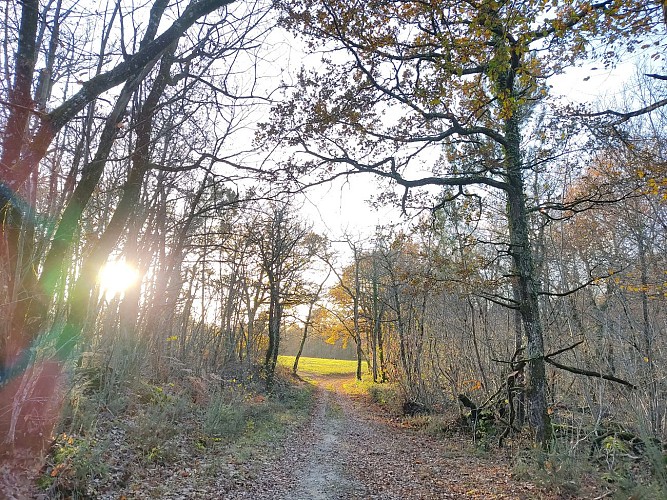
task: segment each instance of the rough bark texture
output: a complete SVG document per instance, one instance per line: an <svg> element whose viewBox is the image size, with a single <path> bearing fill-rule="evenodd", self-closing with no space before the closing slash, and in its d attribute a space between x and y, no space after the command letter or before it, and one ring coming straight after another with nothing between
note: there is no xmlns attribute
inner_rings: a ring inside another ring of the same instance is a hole
<svg viewBox="0 0 667 500"><path fill-rule="evenodd" d="M528 360L527 379L527 397L529 422L534 431L536 442L546 446L551 434L550 418L547 412L546 391L546 379L544 355L543 333L538 300L538 286L535 280L532 252L529 236L529 222L526 206L521 166L519 129L517 119L507 119L505 130L508 145L506 151L507 178L510 188L507 192L508 206L508 219L510 231L510 250L517 274L516 283L519 300L518 305L522 318L527 340L526 356Z"/></svg>
<svg viewBox="0 0 667 500"><path fill-rule="evenodd" d="M22 5L22 13L15 64L15 77L13 87L10 93L10 112L3 136L0 163L0 178L6 180L6 175L14 166L20 157L24 142L24 137L30 115L34 112L31 91L34 70L37 57L37 48L36 41L38 28L39 10L39 0L23 0ZM31 173L27 172L26 178Z"/></svg>
<svg viewBox="0 0 667 500"><path fill-rule="evenodd" d="M272 388L277 361L280 341L280 325L282 317L282 305L280 295L280 286L279 282L271 282L271 272L267 274L271 283L270 288L269 320L268 331L268 336L269 344L267 350L265 362L266 380L267 386L270 390Z"/></svg>

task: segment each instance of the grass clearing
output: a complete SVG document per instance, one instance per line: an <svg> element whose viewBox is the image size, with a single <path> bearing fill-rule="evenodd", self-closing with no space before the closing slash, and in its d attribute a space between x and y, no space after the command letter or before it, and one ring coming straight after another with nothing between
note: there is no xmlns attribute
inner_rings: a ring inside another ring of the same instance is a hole
<svg viewBox="0 0 667 500"><path fill-rule="evenodd" d="M353 360L346 360L319 358L301 357L299 361L298 370L300 372L319 375L355 375L357 367L357 361ZM294 356L278 356L278 363L290 369L292 368L295 358ZM362 364L362 372L367 374L368 368L368 364L364 361Z"/></svg>
<svg viewBox="0 0 667 500"><path fill-rule="evenodd" d="M364 361L362 365L363 381L358 381L355 377L357 366L356 360L347 360L301 357L298 371L307 381L314 382L313 376L321 376L340 377L340 389L349 396L368 396L378 405L396 412L400 411L400 398L395 384L382 384L374 383L368 370L368 364ZM279 356L278 364L291 370L294 362L294 356Z"/></svg>

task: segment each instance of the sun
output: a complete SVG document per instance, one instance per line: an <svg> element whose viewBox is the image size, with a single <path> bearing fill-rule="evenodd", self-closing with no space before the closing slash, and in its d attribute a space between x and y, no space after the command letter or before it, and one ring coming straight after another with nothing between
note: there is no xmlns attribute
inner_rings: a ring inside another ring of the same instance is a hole
<svg viewBox="0 0 667 500"><path fill-rule="evenodd" d="M104 265L101 269L98 276L98 280L101 290L105 295L107 299L111 298L117 295L122 295L128 289L137 283L139 276L138 271L132 266L123 261L111 261Z"/></svg>

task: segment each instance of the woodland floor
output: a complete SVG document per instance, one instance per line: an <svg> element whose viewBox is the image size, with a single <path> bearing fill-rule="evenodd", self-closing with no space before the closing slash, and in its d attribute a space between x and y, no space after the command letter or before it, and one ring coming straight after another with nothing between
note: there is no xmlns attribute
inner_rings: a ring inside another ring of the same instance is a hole
<svg viewBox="0 0 667 500"><path fill-rule="evenodd" d="M226 497L235 499L254 498L281 499L424 499L477 498L482 499L563 498L563 496L548 493L529 482L513 480L509 467L496 457L472 456L469 438L445 439L430 437L404 426L399 419L393 419L387 414L369 411L372 401L365 395L351 397L342 390L343 383L351 381L349 376L312 376L308 377L317 384L315 407L308 425L285 444L280 457L261 471L256 480Z"/></svg>
<svg viewBox="0 0 667 500"><path fill-rule="evenodd" d="M131 468L120 449L115 452L111 469L126 477L119 479L113 488L100 488L92 498L114 499L147 498L186 499L293 499L297 500L352 499L443 499L454 498L509 499L603 498L599 491L587 491L578 485L576 496L518 479L512 473L511 450L482 451L472 445L469 435L430 435L375 404L367 394L351 395L342 387L354 383L350 375L306 375L316 385L313 409L308 419L276 444L259 449L251 457L207 456L207 451L195 457L187 454L163 467ZM33 496L11 495L7 498L55 498L44 493ZM109 428L107 432L121 432L115 428Z"/></svg>

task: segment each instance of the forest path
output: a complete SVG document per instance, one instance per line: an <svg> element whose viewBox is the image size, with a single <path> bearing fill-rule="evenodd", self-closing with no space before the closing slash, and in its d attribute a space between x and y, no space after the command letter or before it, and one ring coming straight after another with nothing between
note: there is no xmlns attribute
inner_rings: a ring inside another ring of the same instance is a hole
<svg viewBox="0 0 667 500"><path fill-rule="evenodd" d="M375 407L366 396L349 396L343 389L344 384L352 380L350 376L305 374L316 386L316 402L309 423L286 443L278 460L265 465L254 484L246 485L249 489L234 492L233 498L246 498L310 500L353 499L441 499L456 498L503 499L554 498L530 483L513 480L508 466L497 457L472 454L469 440L452 438L435 438L405 427L399 419L390 419Z"/></svg>
<svg viewBox="0 0 667 500"><path fill-rule="evenodd" d="M316 401L312 417L303 436L305 439L299 461L293 475L295 486L290 492L289 498L320 500L350 497L354 487L354 481L345 471L348 453L349 435L349 414L343 412L339 394L330 383L324 384L322 380L317 386L315 394Z"/></svg>

